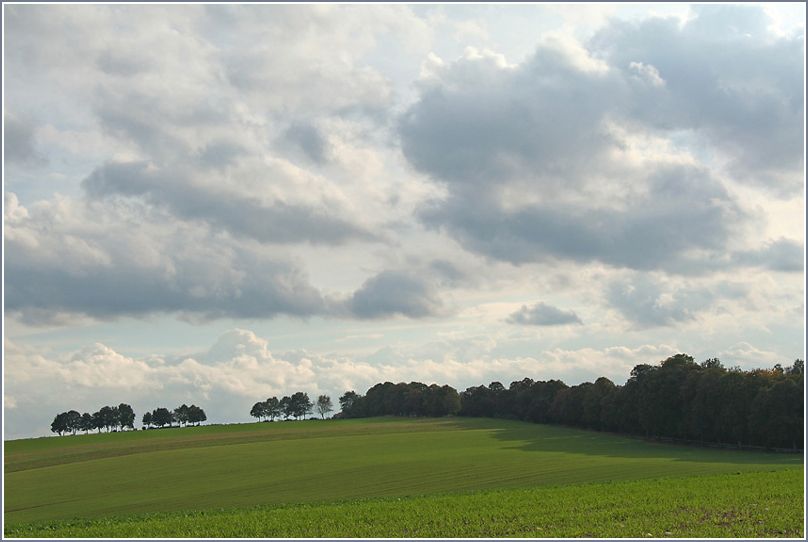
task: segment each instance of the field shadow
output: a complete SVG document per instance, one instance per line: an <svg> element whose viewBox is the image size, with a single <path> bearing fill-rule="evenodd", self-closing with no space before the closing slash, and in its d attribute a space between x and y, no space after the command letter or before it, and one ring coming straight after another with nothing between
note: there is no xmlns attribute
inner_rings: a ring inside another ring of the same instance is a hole
<svg viewBox="0 0 808 542"><path fill-rule="evenodd" d="M530 452L561 453L631 459L665 459L673 461L708 463L730 463L734 464L799 466L804 464L804 453L795 454L704 447L696 445L676 444L657 442L639 437L560 426L539 424L509 420L478 418L471 423L455 421L454 426L459 429L479 429L489 431L492 438L505 443L512 443L507 448Z"/></svg>

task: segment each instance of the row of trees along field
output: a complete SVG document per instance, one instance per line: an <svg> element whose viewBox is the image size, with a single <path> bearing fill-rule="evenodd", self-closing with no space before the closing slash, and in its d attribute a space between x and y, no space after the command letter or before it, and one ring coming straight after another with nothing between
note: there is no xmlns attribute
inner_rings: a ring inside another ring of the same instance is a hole
<svg viewBox="0 0 808 542"><path fill-rule="evenodd" d="M647 436L742 446L752 445L774 448L799 448L803 443L804 361L799 359L788 369L776 364L772 369L742 370L738 368L726 368L715 358L697 364L689 355L678 354L656 365L636 365L625 385L617 385L605 377L570 387L560 380L536 381L529 378L513 382L506 388L499 382L469 388L459 394L449 386L427 386L421 383L375 384L363 397L350 390L341 397L342 417L362 417L384 415L413 416L438 416L456 414L463 416L495 417L564 425Z"/></svg>
<svg viewBox="0 0 808 542"><path fill-rule="evenodd" d="M448 385L440 386L433 384L428 386L420 382L402 383L394 384L390 382L377 384L370 388L363 397L352 391L347 392L339 399L341 407L341 417L349 418L387 415L404 416L443 416L457 414L461 409L461 399L456 390Z"/></svg>
<svg viewBox="0 0 808 542"><path fill-rule="evenodd" d="M266 401L254 403L250 411L250 415L264 421L272 421L276 418L284 417L286 419L292 418L296 419L300 419L311 413L314 408L323 420L327 414L333 410L332 402L330 397L326 395L320 395L316 403L312 403L307 393L301 392L297 392L289 396L284 396L280 400L276 397L270 397Z"/></svg>
<svg viewBox="0 0 808 542"><path fill-rule="evenodd" d="M78 430L87 433L91 430L97 429L99 433L103 427L109 432L111 428L122 430L127 427L134 428L135 415L130 405L122 403L117 406L105 406L95 413L80 413L75 410L60 413L56 415L51 425L51 431L60 435L67 433L75 434Z"/></svg>
<svg viewBox="0 0 808 542"><path fill-rule="evenodd" d="M199 424L207 420L206 414L203 409L195 405L188 406L183 404L172 411L163 407L157 408L150 412L143 413L142 422L144 428L153 427L161 428L165 426L171 427L175 422L179 426L191 424Z"/></svg>
<svg viewBox="0 0 808 542"><path fill-rule="evenodd" d="M105 406L93 414L86 413L82 414L74 410L57 414L51 425L51 431L60 435L68 433L74 434L78 431L88 432L96 428L100 432L104 427L109 433L110 429L115 430L134 429L135 413L130 405L122 403L117 406ZM154 426L159 427L170 426L174 423L183 424L194 423L199 424L207 419L204 410L194 405L188 406L184 404L172 411L165 408L158 408L151 412L146 412L143 416L142 421L144 428Z"/></svg>

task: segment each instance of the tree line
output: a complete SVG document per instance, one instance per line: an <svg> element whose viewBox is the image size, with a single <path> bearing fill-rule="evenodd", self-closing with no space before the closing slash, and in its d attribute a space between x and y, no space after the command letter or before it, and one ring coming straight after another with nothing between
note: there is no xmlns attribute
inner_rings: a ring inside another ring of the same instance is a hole
<svg viewBox="0 0 808 542"><path fill-rule="evenodd" d="M183 404L172 411L164 407L157 408L150 412L147 411L142 418L142 423L144 428L156 427L161 428L167 426L172 427L175 422L180 427L184 425L193 424L197 425L207 420L206 414L203 409L195 405L188 406Z"/></svg>
<svg viewBox="0 0 808 542"><path fill-rule="evenodd" d="M60 413L56 415L51 425L51 431L60 435L67 433L74 434L78 431L88 432L96 428L100 434L101 429L106 429L108 433L110 429L121 430L134 428L135 415L130 405L122 403L117 406L105 406L92 414L86 412L82 414L75 410Z"/></svg>
<svg viewBox="0 0 808 542"><path fill-rule="evenodd" d="M538 381L528 378L512 382L508 388L499 382L470 387L461 393L447 385L385 382L374 385L363 396L348 390L339 399L341 411L333 418L354 418L378 416L460 416L506 418L647 436L742 446L797 449L803 442L804 360L796 360L792 366L784 368L779 363L770 369L742 370L738 367L727 368L715 357L698 364L687 354L677 354L655 365L641 364L634 367L624 386L603 377L571 387L559 380ZM91 415L73 410L57 414L50 429L60 435L69 432L133 428L135 415L130 406L122 403L116 407L106 406ZM290 396L272 397L253 405L250 415L260 420L303 419L314 410L323 418L333 409L330 396L320 395L314 404L305 392L296 392ZM143 428L195 424L207 420L203 409L183 404L172 411L161 407L143 415Z"/></svg>
<svg viewBox="0 0 808 542"><path fill-rule="evenodd" d="M124 402L116 406L104 406L93 414L87 413L82 414L75 410L60 413L56 415L51 425L51 431L61 436L67 433L75 435L77 431L84 431L85 434L94 429L100 433L102 429L117 431L128 428L133 430L136 417L132 407ZM194 423L198 425L208 419L203 409L194 405L188 406L184 404L170 412L167 408L158 408L143 415L142 422L144 428L171 426L175 423L179 425Z"/></svg>
<svg viewBox="0 0 808 542"><path fill-rule="evenodd" d="M339 399L341 410L340 417L352 418L389 415L400 416L440 416L453 415L459 413L461 409L461 399L457 391L449 385L440 386L436 384L428 385L418 382L392 384L390 381L372 386L363 397L352 390L347 392Z"/></svg>
<svg viewBox="0 0 808 542"><path fill-rule="evenodd" d="M280 400L276 397L271 397L264 401L255 403L250 410L250 415L257 418L262 421L273 421L277 418L283 417L287 419L293 418L299 420L309 414L315 409L322 419L333 410L332 402L330 397L326 395L320 395L316 403L312 403L307 393L301 392L297 392L289 396L284 396Z"/></svg>
<svg viewBox="0 0 808 542"><path fill-rule="evenodd" d="M538 381L528 378L512 382L508 388L499 382L470 387L459 394L449 386L426 385L416 382L394 384L390 382L375 384L363 397L351 390L340 397L341 412L337 417L366 417L384 415L407 416L441 416L457 414L461 416L505 418L654 437L687 440L708 443L797 449L803 442L804 360L796 360L791 367L784 368L779 364L770 369L756 369L744 371L739 368L727 368L715 357L698 364L687 354L677 354L655 365L643 364L635 366L625 385L616 385L606 377L570 387L561 380Z"/></svg>

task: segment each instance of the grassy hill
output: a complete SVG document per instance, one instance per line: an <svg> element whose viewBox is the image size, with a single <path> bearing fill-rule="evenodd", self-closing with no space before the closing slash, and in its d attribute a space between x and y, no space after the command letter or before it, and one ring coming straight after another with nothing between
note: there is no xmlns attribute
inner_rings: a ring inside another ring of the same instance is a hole
<svg viewBox="0 0 808 542"><path fill-rule="evenodd" d="M161 526L149 536L191 536L204 518L217 517L223 536L301 536L313 516L308 513L326 514L344 506L377 507L376 530L340 530L337 524L320 536L407 536L392 524L386 525L385 507L418 512L416 524L451 523L437 504L454 499L461 510L468 499L487 499L491 506L513 499L530 502L559 500L551 494L560 491L576 502L595 487L616 489L630 482L674 489L688 483L699 485L707 502L717 502L720 486L749 485L725 490L736 506L766 503L759 489L774 485L788 494L778 515L793 518L791 527L780 527L769 533L802 528L802 456L769 454L674 446L567 428L487 419L381 419L247 424L11 441L5 443L5 529L7 535L60 536L64 529L90 529L98 536L113 536L114 528L132 521L143 528L153 521ZM249 529L245 514L282 515L300 519L297 526L265 520L260 535ZM480 536L472 527L447 534L436 526L431 532L436 536ZM492 492L519 487L528 492ZM561 536L560 532L525 536ZM658 484L660 478L681 480ZM360 529L355 522L345 529Z"/></svg>

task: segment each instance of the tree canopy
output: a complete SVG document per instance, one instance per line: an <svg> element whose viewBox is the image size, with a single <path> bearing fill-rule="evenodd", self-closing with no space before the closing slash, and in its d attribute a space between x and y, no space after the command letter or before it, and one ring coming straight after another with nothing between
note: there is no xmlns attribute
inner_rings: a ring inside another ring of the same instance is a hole
<svg viewBox="0 0 808 542"><path fill-rule="evenodd" d="M326 395L319 395L316 405L316 411L320 414L322 419L324 419L326 414L327 414L333 410L332 402L330 397Z"/></svg>
<svg viewBox="0 0 808 542"><path fill-rule="evenodd" d="M747 445L783 448L800 448L803 440L803 387L804 361L796 360L792 366L743 371L738 368L726 368L716 357L697 364L690 355L676 354L656 364L639 364L633 368L626 383L621 386L604 377L572 386L558 380L538 381L528 378L512 382L507 388L500 382L470 387L459 394L449 386L384 382L374 385L363 396L349 390L338 399L342 410L337 417L402 416L441 416L450 415L495 417L573 426L647 436L740 446Z"/></svg>

